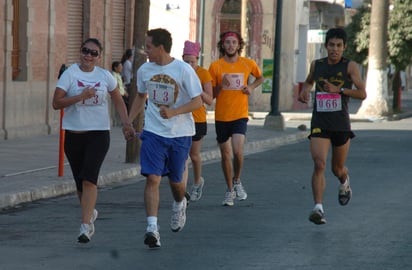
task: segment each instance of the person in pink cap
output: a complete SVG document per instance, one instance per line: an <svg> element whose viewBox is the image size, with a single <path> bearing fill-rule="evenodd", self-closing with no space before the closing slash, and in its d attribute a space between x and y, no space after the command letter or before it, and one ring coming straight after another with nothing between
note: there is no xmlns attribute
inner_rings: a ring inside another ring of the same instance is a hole
<svg viewBox="0 0 412 270"><path fill-rule="evenodd" d="M189 155L192 163L193 171L193 184L190 190L189 196L191 201L198 201L201 197L204 184L204 179L202 176L202 162L200 154L202 141L203 137L207 134L206 105L211 105L213 101L212 78L207 70L199 66L198 64L200 49L200 44L197 42L185 41L182 57L184 61L192 66L198 76L202 86L202 90L201 97L204 104L197 110L192 112L195 123L196 134L192 138L192 144ZM188 170L186 165L184 180L187 184L188 174Z"/></svg>

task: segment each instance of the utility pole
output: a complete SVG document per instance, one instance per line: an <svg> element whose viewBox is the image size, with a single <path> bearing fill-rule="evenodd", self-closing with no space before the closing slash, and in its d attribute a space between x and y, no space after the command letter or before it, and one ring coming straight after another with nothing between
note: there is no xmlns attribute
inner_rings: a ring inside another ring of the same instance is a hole
<svg viewBox="0 0 412 270"><path fill-rule="evenodd" d="M282 20L282 14L283 0L278 0L276 7L276 15L275 40L273 68L272 83L271 108L270 113L266 116L264 124L265 128L266 127L272 128L276 130L284 130L285 126L283 117L279 111L279 98L280 76L280 70L281 48L281 42Z"/></svg>
<svg viewBox="0 0 412 270"><path fill-rule="evenodd" d="M150 0L135 0L134 22L133 37L133 42L135 49L133 64L133 73L134 75L131 82L131 86L129 96L130 101L133 102L137 94L136 83L136 72L139 67L147 61L147 58L144 52L144 44L149 22L150 6ZM126 156L125 163L139 163L139 156L140 152L141 142L139 138L134 138L133 140L127 141L126 150ZM135 130L142 130L144 117L144 113L142 112L134 119L133 124Z"/></svg>

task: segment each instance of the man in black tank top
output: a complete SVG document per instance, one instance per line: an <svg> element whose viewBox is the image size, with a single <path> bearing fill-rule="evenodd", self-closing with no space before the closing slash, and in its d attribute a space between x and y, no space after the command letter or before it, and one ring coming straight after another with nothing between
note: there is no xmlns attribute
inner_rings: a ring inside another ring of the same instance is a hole
<svg viewBox="0 0 412 270"><path fill-rule="evenodd" d="M312 176L312 189L314 202L315 206L310 213L309 220L318 225L326 223L323 206L323 195L325 188L325 171L328 152L332 144L332 169L333 173L338 179L340 183L338 195L338 200L341 205L346 205L349 201L352 195L352 191L349 184L349 179L348 170L345 163L349 150L350 140L355 136L351 130L348 108L349 98L366 99L365 84L361 77L357 63L343 57L343 53L346 48L346 43L347 37L345 31L340 28L332 28L326 33L325 46L327 50L328 57L316 60L311 63L310 70L299 97L300 102L307 103L309 99L309 93L315 83L315 96L312 115L311 126L311 132L309 136L311 153L314 164L314 170Z"/></svg>

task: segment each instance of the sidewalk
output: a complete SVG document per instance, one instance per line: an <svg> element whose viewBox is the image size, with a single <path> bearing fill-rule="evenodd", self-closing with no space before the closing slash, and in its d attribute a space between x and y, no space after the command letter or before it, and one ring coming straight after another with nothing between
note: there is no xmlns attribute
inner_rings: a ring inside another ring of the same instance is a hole
<svg viewBox="0 0 412 270"><path fill-rule="evenodd" d="M59 135L50 135L21 139L0 141L0 209L10 208L27 202L69 194L75 192L75 188L70 168L65 159L64 174L61 178L58 174L59 142ZM300 131L296 127L302 123L309 127L310 115L310 110L296 112L282 112L285 122L286 129L282 131L275 131L264 127L264 119L267 113L251 113L252 118L249 122L245 147L245 154L267 150L306 139L308 131ZM140 164L125 164L126 143L119 127L114 127L111 132L111 146L102 167L99 180L99 186L106 186L121 182L133 177L143 179L140 175ZM208 134L205 138L202 147L202 158L204 162L220 159L220 153L216 143L213 119L209 119ZM402 108L405 112L394 117L395 120L412 116L412 91L403 93ZM350 103L350 113L355 114L361 103L353 99ZM352 121L370 121L367 119L357 119L355 115L351 115Z"/></svg>

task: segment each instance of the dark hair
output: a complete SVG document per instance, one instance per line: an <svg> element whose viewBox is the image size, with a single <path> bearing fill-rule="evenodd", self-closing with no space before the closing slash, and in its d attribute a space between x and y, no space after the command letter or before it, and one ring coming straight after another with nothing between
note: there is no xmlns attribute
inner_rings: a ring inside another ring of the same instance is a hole
<svg viewBox="0 0 412 270"><path fill-rule="evenodd" d="M342 39L344 44L345 45L346 45L347 39L347 35L344 29L342 28L332 28L327 31L325 41L325 46L326 46L330 39L334 38L338 39Z"/></svg>
<svg viewBox="0 0 412 270"><path fill-rule="evenodd" d="M161 28L155 28L157 29L152 29L147 31L147 36L152 37L152 44L157 47L161 45L163 45L164 49L167 53L170 53L172 45L172 38L170 32L165 29Z"/></svg>
<svg viewBox="0 0 412 270"><path fill-rule="evenodd" d="M128 59L133 56L133 50L131 49L127 49L123 55L121 61L120 61L123 65L124 63L124 62Z"/></svg>
<svg viewBox="0 0 412 270"><path fill-rule="evenodd" d="M240 54L243 49L245 45L245 43L243 39L239 33L234 31L227 31L220 34L220 39L217 45L218 48L220 53L220 56L224 56L225 55L225 51L223 45L225 36L230 33L236 35L239 41L239 45L238 54Z"/></svg>
<svg viewBox="0 0 412 270"><path fill-rule="evenodd" d="M103 52L103 47L99 40L95 38L89 38L87 39L82 43L80 48L85 47L83 46L87 43L93 43L97 46L99 47L101 53L102 50Z"/></svg>
<svg viewBox="0 0 412 270"><path fill-rule="evenodd" d="M120 64L122 64L122 63L118 61L114 61L113 63L112 61L112 71L116 71L115 70Z"/></svg>

